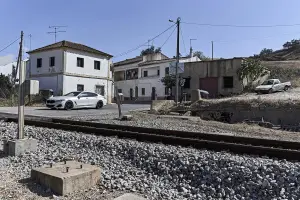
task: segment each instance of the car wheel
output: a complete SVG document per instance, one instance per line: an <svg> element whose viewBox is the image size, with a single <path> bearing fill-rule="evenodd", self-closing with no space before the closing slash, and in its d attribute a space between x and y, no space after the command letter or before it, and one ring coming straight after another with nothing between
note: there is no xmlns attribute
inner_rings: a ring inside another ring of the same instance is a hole
<svg viewBox="0 0 300 200"><path fill-rule="evenodd" d="M272 88L268 90L269 95L270 94L273 93L273 89Z"/></svg>
<svg viewBox="0 0 300 200"><path fill-rule="evenodd" d="M102 101L98 101L96 107L96 109L99 109L103 107L103 102Z"/></svg>
<svg viewBox="0 0 300 200"><path fill-rule="evenodd" d="M286 86L284 87L284 91L286 91L290 88L287 86Z"/></svg>
<svg viewBox="0 0 300 200"><path fill-rule="evenodd" d="M65 105L64 109L67 110L71 110L73 107L73 103L70 101L69 101L65 103Z"/></svg>

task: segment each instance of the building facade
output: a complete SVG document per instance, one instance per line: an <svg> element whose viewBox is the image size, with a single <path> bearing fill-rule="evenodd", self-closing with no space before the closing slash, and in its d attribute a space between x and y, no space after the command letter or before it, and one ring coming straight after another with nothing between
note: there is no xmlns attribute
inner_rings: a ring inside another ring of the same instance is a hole
<svg viewBox="0 0 300 200"><path fill-rule="evenodd" d="M102 95L107 98L108 102L111 102L111 98L113 93L112 82L112 73L110 69L111 61L112 56L103 52L84 45L67 41L62 41L28 52L30 56L29 63L29 75L30 79L39 80L40 89L52 89L55 95L61 95L73 91L91 91Z"/></svg>
<svg viewBox="0 0 300 200"><path fill-rule="evenodd" d="M243 58L233 58L231 59L223 59L208 61L192 62L188 62L184 64L184 72L182 75L183 77L188 78L190 87L183 90L188 94L190 94L191 90L198 89L205 90L209 92L211 98L222 96L227 96L233 94L237 94L242 93L245 85L244 81L239 79L238 74L238 70L241 66Z"/></svg>
<svg viewBox="0 0 300 200"><path fill-rule="evenodd" d="M175 64L176 59L170 58L161 53L156 53L125 60L120 62L114 63L114 75L115 85L118 89L118 92L123 94L125 100L145 101L149 101L152 99L165 99L169 94L168 90L160 80L171 72L171 66ZM196 61L200 60L196 57L190 58L181 58L180 63Z"/></svg>

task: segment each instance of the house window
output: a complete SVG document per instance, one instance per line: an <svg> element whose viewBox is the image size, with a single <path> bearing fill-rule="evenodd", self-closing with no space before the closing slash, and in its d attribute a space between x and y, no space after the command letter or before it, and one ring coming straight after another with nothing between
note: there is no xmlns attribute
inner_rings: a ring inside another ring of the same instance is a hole
<svg viewBox="0 0 300 200"><path fill-rule="evenodd" d="M169 75L169 67L166 67L165 70L165 75Z"/></svg>
<svg viewBox="0 0 300 200"><path fill-rule="evenodd" d="M143 77L148 77L148 71L144 71L143 74L144 72L143 76L144 75Z"/></svg>
<svg viewBox="0 0 300 200"><path fill-rule="evenodd" d="M142 95L145 95L145 88L142 88Z"/></svg>
<svg viewBox="0 0 300 200"><path fill-rule="evenodd" d="M49 66L51 67L55 66L55 57L50 57L49 60Z"/></svg>
<svg viewBox="0 0 300 200"><path fill-rule="evenodd" d="M37 61L37 68L41 68L42 66L42 58L38 58Z"/></svg>
<svg viewBox="0 0 300 200"><path fill-rule="evenodd" d="M158 68L157 72L157 76L160 76L160 70Z"/></svg>
<svg viewBox="0 0 300 200"><path fill-rule="evenodd" d="M227 76L229 77L223 77L223 84L224 88L233 88L233 77L231 76Z"/></svg>
<svg viewBox="0 0 300 200"><path fill-rule="evenodd" d="M77 67L84 67L84 58L81 58L77 57Z"/></svg>
<svg viewBox="0 0 300 200"><path fill-rule="evenodd" d="M122 93L122 89L118 89L118 93Z"/></svg>
<svg viewBox="0 0 300 200"><path fill-rule="evenodd" d="M94 69L96 70L100 70L100 61L94 61Z"/></svg>
<svg viewBox="0 0 300 200"><path fill-rule="evenodd" d="M104 96L104 85L96 85L95 88L95 93L99 94L103 96Z"/></svg>
<svg viewBox="0 0 300 200"><path fill-rule="evenodd" d="M84 91L84 85L80 84L77 84L77 91Z"/></svg>

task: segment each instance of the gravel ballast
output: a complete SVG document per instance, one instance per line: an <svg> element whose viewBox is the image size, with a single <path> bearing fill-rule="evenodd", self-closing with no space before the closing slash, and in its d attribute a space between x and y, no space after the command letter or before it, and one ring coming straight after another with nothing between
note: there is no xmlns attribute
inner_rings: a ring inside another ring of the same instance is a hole
<svg viewBox="0 0 300 200"><path fill-rule="evenodd" d="M156 144L146 143L109 137L96 136L58 130L26 126L25 134L39 140L37 153L29 153L20 157L0 157L0 199L38 199L53 198L51 191L46 190L26 180L30 175L30 168L36 167L65 159L73 159L100 166L103 171L100 185L89 190L62 197L58 198L63 199L109 199L125 192L139 193L150 199L282 199L300 199L300 163L250 156L246 155L242 156L224 152L216 152ZM0 138L10 138L16 134L17 125L13 123L0 122Z"/></svg>
<svg viewBox="0 0 300 200"><path fill-rule="evenodd" d="M248 125L243 123L239 124L230 124L219 122L202 120L198 117L199 118L194 117L193 119L189 120L176 119L171 116L165 117L144 112L131 112L133 119L129 121L121 121L116 119L118 116L115 114L111 114L95 116L89 116L73 117L68 119L75 120L97 122L95 123L113 124L151 128L155 128L165 130L165 129L182 131L199 132L203 133L220 134L239 136L250 137L262 138L276 140L280 140L293 141L300 142L300 134L292 132L277 130L266 128L261 127L257 125Z"/></svg>

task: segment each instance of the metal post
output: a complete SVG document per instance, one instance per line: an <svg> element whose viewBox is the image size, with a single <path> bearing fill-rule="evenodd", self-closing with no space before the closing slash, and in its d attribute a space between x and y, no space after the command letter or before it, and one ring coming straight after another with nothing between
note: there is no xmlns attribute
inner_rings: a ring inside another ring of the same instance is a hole
<svg viewBox="0 0 300 200"><path fill-rule="evenodd" d="M178 99L179 87L179 80L178 73L179 57L179 43L180 27L180 19L178 16L177 21L177 44L176 59L176 69L175 73L176 77L176 93L175 100L176 104L178 103Z"/></svg>
<svg viewBox="0 0 300 200"><path fill-rule="evenodd" d="M196 39L190 39L190 58L194 57L193 56L193 50L191 41L194 40L198 40Z"/></svg>
<svg viewBox="0 0 300 200"><path fill-rule="evenodd" d="M23 32L22 30L21 35L20 49L19 58L19 65L20 63L19 72L19 96L18 113L18 139L24 139L24 78L24 65L22 59L22 54L23 36Z"/></svg>
<svg viewBox="0 0 300 200"><path fill-rule="evenodd" d="M213 61L214 57L214 46L213 41L211 41L212 47L212 56L211 58Z"/></svg>

